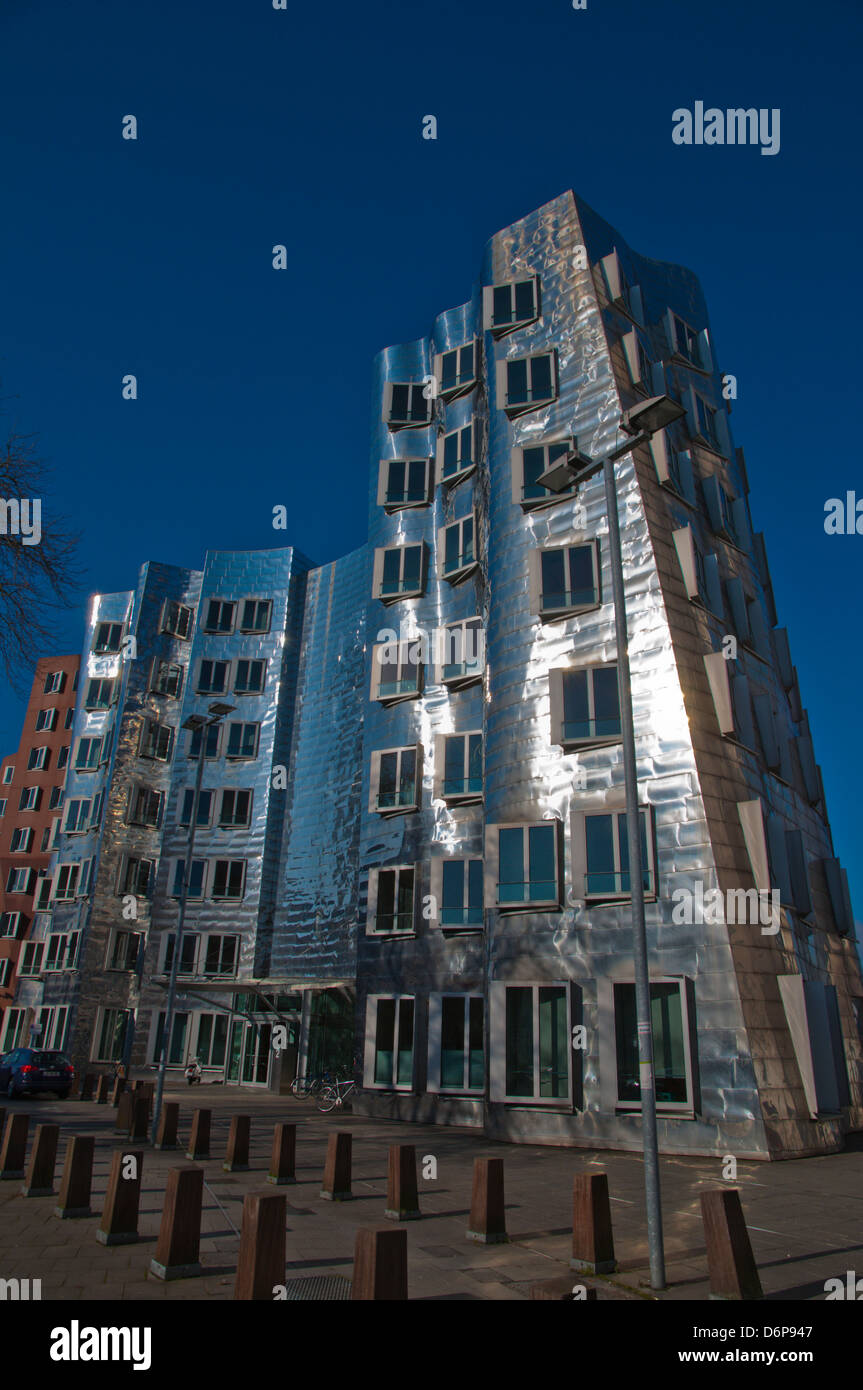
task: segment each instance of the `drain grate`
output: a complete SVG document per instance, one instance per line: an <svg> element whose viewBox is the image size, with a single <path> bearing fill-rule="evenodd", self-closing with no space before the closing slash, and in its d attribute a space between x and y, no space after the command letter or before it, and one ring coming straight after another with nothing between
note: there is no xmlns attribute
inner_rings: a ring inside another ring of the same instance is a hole
<svg viewBox="0 0 863 1390"><path fill-rule="evenodd" d="M316 1276L288 1280L284 1286L286 1291L285 1297L287 1301L345 1301L351 1299L352 1281L340 1276Z"/></svg>

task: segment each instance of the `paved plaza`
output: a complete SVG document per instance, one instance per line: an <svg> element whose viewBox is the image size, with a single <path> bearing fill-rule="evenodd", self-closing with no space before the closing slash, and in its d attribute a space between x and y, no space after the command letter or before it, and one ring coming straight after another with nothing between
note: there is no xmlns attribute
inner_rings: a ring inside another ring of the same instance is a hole
<svg viewBox="0 0 863 1390"><path fill-rule="evenodd" d="M59 1220L52 1197L22 1198L20 1179L0 1182L0 1278L41 1279L43 1300L121 1300L232 1299L243 1198L250 1191L283 1191L287 1198L287 1280L351 1276L355 1231L359 1226L384 1225L388 1145L399 1142L416 1145L422 1219L406 1223L410 1298L442 1300L524 1300L532 1283L569 1275L573 1174L607 1171L619 1273L609 1279L571 1278L597 1287L599 1299L648 1298L642 1163L634 1154L495 1143L468 1129L402 1124L339 1113L321 1115L311 1101L208 1085L165 1094L180 1103L180 1144L188 1137L193 1107L213 1108L211 1159L200 1162L205 1177L200 1276L164 1284L150 1275L168 1170L188 1165L183 1150L161 1153L114 1135L114 1108L90 1102L5 1102L7 1112L30 1115L28 1154L39 1122L61 1125L55 1192L69 1135L94 1135L96 1147L91 1218ZM776 1300L823 1299L825 1281L863 1268L863 1142L852 1135L848 1150L838 1155L770 1164L739 1162L737 1180L765 1295ZM709 1291L699 1196L704 1189L722 1184L720 1160L664 1157L661 1172L669 1287L662 1300L706 1300ZM106 1248L95 1238L114 1151L144 1147L138 1244ZM482 1247L466 1240L474 1158L504 1159L508 1244ZM353 1198L345 1203L322 1200L320 1190L328 1135L337 1130L350 1131L353 1139ZM297 1123L297 1185L280 1188L266 1185L274 1124L280 1120ZM233 1114L251 1115L250 1172L228 1174L223 1169L230 1119ZM423 1159L436 1158L437 1179L423 1180Z"/></svg>

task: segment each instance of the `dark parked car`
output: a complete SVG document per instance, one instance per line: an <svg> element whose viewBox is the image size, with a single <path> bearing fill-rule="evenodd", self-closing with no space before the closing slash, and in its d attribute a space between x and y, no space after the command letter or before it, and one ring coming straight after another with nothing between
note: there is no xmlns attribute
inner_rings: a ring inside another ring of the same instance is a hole
<svg viewBox="0 0 863 1390"><path fill-rule="evenodd" d="M68 1098L74 1077L74 1067L62 1052L19 1047L0 1059L0 1094L12 1099L21 1096L53 1091L61 1099Z"/></svg>

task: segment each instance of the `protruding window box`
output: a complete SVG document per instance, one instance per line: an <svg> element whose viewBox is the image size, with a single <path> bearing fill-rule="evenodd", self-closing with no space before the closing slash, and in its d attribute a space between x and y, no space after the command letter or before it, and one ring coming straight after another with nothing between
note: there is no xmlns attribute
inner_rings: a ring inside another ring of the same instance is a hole
<svg viewBox="0 0 863 1390"><path fill-rule="evenodd" d="M414 865L398 865L370 869L368 901L367 935L384 936L405 936L415 933L416 899L416 870Z"/></svg>
<svg viewBox="0 0 863 1390"><path fill-rule="evenodd" d="M379 467L378 504L389 514L404 510L428 506L431 500L432 488L432 460L427 458L381 460Z"/></svg>
<svg viewBox="0 0 863 1390"><path fill-rule="evenodd" d="M560 910L562 902L562 823L556 819L533 823L491 825L486 828L486 901L503 913L522 913Z"/></svg>
<svg viewBox="0 0 863 1390"><path fill-rule="evenodd" d="M437 680L453 690L458 690L482 680L485 667L485 636L481 617L475 617L447 625L443 632L442 649L438 654Z"/></svg>
<svg viewBox="0 0 863 1390"><path fill-rule="evenodd" d="M478 445L476 420L468 424L447 432L439 436L436 448L437 473L442 486L453 486L470 476L476 468Z"/></svg>
<svg viewBox="0 0 863 1390"><path fill-rule="evenodd" d="M440 577L455 585L467 578L477 568L478 562L475 513L438 530L438 546Z"/></svg>
<svg viewBox="0 0 863 1390"><path fill-rule="evenodd" d="M531 611L546 621L555 621L597 608L601 603L601 582L599 544L596 540L579 545L530 551L528 556Z"/></svg>
<svg viewBox="0 0 863 1390"><path fill-rule="evenodd" d="M444 800L447 805L474 804L483 800L483 740L481 731L462 734L437 735L435 741L435 796Z"/></svg>
<svg viewBox="0 0 863 1390"><path fill-rule="evenodd" d="M438 384L438 394L442 400L449 401L472 390L477 383L479 370L479 340L473 340L469 343L436 355L434 359L434 375Z"/></svg>
<svg viewBox="0 0 863 1390"><path fill-rule="evenodd" d="M427 568L426 549L422 542L416 544L376 549L374 567L374 595L387 605L401 600L418 597L424 594Z"/></svg>
<svg viewBox="0 0 863 1390"><path fill-rule="evenodd" d="M375 644L372 649L371 699L385 706L419 698L423 692L424 674L423 664L419 658L420 650L419 641L409 640L386 642Z"/></svg>
<svg viewBox="0 0 863 1390"><path fill-rule="evenodd" d="M433 909L429 924L446 932L481 932L484 925L484 862L480 857L456 858L433 856L430 863L430 892Z"/></svg>
<svg viewBox="0 0 863 1390"><path fill-rule="evenodd" d="M498 338L537 321L541 312L540 276L532 275L511 282L483 287L483 326Z"/></svg>
<svg viewBox="0 0 863 1390"><path fill-rule="evenodd" d="M407 747L372 752L369 809L385 817L414 812L419 809L421 786L422 752L421 744Z"/></svg>
<svg viewBox="0 0 863 1390"><path fill-rule="evenodd" d="M496 364L497 404L512 418L551 403L558 398L558 373L556 352L547 351L528 356L505 359Z"/></svg>
<svg viewBox="0 0 863 1390"><path fill-rule="evenodd" d="M389 382L384 386L384 419L391 431L405 429L426 427L431 423L433 416L433 407L431 382L403 383Z"/></svg>
<svg viewBox="0 0 863 1390"><path fill-rule="evenodd" d="M616 663L590 667L550 670L549 676L552 742L560 745L566 750L605 746L620 742L622 738Z"/></svg>
<svg viewBox="0 0 863 1390"><path fill-rule="evenodd" d="M576 487L572 482L562 490L555 493L537 480L555 464L565 459L575 451L575 441L570 438L517 448L512 452L512 501L526 512L550 506L556 503L570 499L576 495Z"/></svg>
<svg viewBox="0 0 863 1390"><path fill-rule="evenodd" d="M623 810L575 813L573 828L574 882L577 888L581 882L585 901L598 903L630 900L632 883L629 862L626 814ZM641 837L641 862L644 896L653 901L656 897L656 870L652 810L648 807L639 810Z"/></svg>

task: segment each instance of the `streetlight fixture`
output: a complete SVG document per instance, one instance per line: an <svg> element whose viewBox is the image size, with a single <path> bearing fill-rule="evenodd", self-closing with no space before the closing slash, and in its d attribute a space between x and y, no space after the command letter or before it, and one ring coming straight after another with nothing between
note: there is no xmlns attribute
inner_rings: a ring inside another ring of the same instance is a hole
<svg viewBox="0 0 863 1390"><path fill-rule="evenodd" d="M640 403L624 414L620 427L630 438L601 459L592 459L576 448L541 475L537 481L555 493L577 486L602 469L609 526L609 544L616 637L618 682L626 798L626 819L633 930L640 1091L651 1287L658 1290L666 1287L662 1223L650 993L645 917L639 805L623 570L614 463L663 428L685 415L685 408L668 396L656 396Z"/></svg>
<svg viewBox="0 0 863 1390"><path fill-rule="evenodd" d="M166 1008L160 1048L152 1134L152 1143L156 1142L162 1103L173 1022L177 981L182 953L183 930L191 875L198 809L206 750L206 730L220 723L224 718L235 710L236 706L215 702L208 706L208 714L190 714L181 727L201 736L191 814L188 847L186 855L171 969L167 993Z"/></svg>

